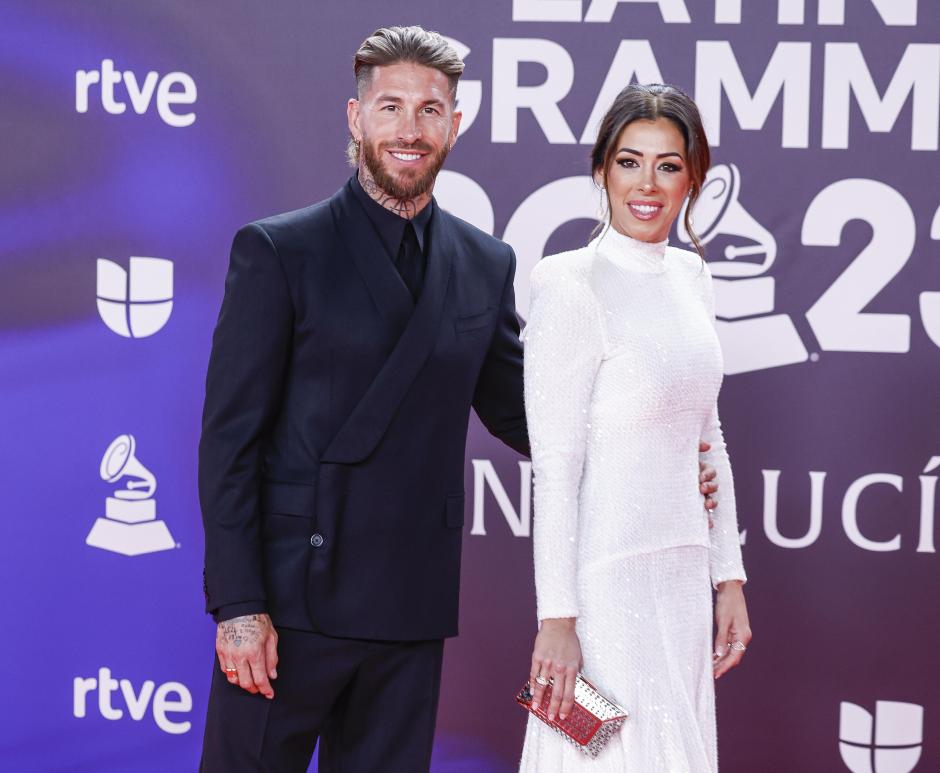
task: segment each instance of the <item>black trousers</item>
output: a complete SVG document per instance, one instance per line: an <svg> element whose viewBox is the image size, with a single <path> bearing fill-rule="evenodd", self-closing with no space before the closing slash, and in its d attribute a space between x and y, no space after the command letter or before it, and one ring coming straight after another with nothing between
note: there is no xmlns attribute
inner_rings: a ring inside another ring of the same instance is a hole
<svg viewBox="0 0 940 773"><path fill-rule="evenodd" d="M439 694L443 641L405 642L382 642L332 638L314 633L278 628L278 679L272 682L275 694L273 701L229 683L216 661L214 665L200 769L201 773L305 773L319 738L318 768L321 773L419 773L429 770Z"/></svg>

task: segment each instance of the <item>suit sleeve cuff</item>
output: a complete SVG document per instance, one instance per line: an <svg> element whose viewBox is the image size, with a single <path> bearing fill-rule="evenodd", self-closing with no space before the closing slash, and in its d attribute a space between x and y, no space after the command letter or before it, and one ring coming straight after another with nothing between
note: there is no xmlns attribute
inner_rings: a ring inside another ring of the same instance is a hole
<svg viewBox="0 0 940 773"><path fill-rule="evenodd" d="M266 604L262 601L250 601L224 605L212 611L212 616L216 623L220 623L234 618L246 615L266 613Z"/></svg>

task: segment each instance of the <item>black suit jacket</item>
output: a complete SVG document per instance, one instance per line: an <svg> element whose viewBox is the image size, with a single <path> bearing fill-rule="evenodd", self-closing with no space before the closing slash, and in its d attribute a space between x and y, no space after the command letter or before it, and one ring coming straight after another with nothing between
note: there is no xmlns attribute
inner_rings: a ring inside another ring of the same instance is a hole
<svg viewBox="0 0 940 773"><path fill-rule="evenodd" d="M207 608L220 618L266 610L276 624L336 636L389 640L418 640L451 636L457 633L460 552L464 510L464 450L471 406L491 432L522 453L528 453L522 392L522 354L513 294L515 255L505 244L438 208L430 222L426 278L416 306L387 254L349 182L326 202L244 226L235 237L222 307L213 340L199 454L199 490L206 536L205 585Z"/></svg>

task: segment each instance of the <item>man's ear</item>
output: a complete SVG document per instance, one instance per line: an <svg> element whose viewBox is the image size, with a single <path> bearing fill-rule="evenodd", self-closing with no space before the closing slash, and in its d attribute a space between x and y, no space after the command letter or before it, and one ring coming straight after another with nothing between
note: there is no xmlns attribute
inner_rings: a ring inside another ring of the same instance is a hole
<svg viewBox="0 0 940 773"><path fill-rule="evenodd" d="M456 143L459 131L459 127L462 119L462 111L454 111L452 115L452 140L450 146L452 149Z"/></svg>
<svg viewBox="0 0 940 773"><path fill-rule="evenodd" d="M347 114L348 126L351 136L358 142L361 138L361 132L359 127L360 109L360 103L356 98L350 98L347 104Z"/></svg>

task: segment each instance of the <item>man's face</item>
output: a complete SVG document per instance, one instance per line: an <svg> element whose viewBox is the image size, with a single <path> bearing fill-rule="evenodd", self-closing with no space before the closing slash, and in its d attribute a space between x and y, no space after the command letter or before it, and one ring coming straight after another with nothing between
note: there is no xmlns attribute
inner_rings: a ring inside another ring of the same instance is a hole
<svg viewBox="0 0 940 773"><path fill-rule="evenodd" d="M447 76L435 69L412 63L399 63L374 68L371 80L360 100L350 99L347 110L350 133L361 140L361 160L381 189L396 199L411 199L431 191L436 177L456 138L461 116L453 107Z"/></svg>

